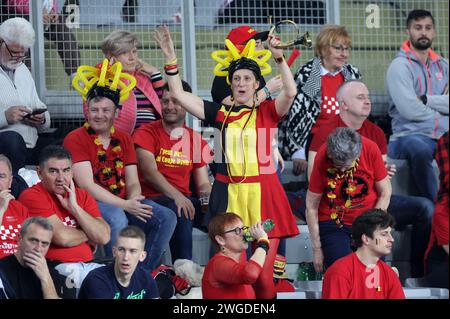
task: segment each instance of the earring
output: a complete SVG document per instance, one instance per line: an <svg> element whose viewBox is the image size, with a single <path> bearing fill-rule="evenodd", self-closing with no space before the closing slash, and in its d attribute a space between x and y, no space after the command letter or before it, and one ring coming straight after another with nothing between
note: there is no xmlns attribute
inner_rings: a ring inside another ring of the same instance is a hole
<svg viewBox="0 0 450 319"><path fill-rule="evenodd" d="M231 93L230 98L231 102L234 102L234 98L233 93Z"/></svg>
<svg viewBox="0 0 450 319"><path fill-rule="evenodd" d="M220 246L220 250L221 252L225 252L225 247L224 246Z"/></svg>

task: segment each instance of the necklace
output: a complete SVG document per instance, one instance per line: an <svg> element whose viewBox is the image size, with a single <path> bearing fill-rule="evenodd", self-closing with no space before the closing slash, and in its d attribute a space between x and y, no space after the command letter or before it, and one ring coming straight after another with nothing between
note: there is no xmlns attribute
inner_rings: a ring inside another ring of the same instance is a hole
<svg viewBox="0 0 450 319"><path fill-rule="evenodd" d="M111 166L111 162L107 160L106 151L99 137L86 121L83 126L97 147L97 157L99 161L99 167L98 171L94 173L96 180L104 187L113 194L118 195L125 186L125 182L123 176L124 170L124 166L122 158L123 156L123 152L120 144L120 140L115 136L116 131L113 125L111 128L110 134L112 150L111 150L114 156L113 162L115 166Z"/></svg>
<svg viewBox="0 0 450 319"><path fill-rule="evenodd" d="M327 169L327 197L329 200L329 207L331 211L330 218L341 228L344 226L343 221L344 215L346 210L352 208L352 198L357 188L353 176L359 165L359 159L356 159L352 164L351 168L343 172L341 172L335 168L331 168ZM336 190L337 182L342 179L346 179L347 186L344 190L347 196L344 206L339 206L338 204L335 208L335 200L337 197ZM339 212L341 214L339 217Z"/></svg>
<svg viewBox="0 0 450 319"><path fill-rule="evenodd" d="M246 162L244 146L243 135L246 127L254 112L255 108L255 102L252 107L252 109L249 116L243 126L240 135L240 144L243 157L243 166L242 170L243 172L243 176L241 180L237 181L235 181L231 173L230 164L227 154L223 147L222 138L226 139L226 138L223 134L224 127L227 121L229 116L233 109L235 105L233 104L230 108L226 115L221 127L220 134L221 132L220 143L221 149L224 155L225 163L227 170L228 175L230 179L231 183L235 184L236 183L241 183L245 181L246 177Z"/></svg>

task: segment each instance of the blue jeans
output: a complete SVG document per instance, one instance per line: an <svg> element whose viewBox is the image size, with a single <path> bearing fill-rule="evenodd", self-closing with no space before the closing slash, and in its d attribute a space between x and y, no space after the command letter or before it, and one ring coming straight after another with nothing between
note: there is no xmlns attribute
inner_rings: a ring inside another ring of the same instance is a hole
<svg viewBox="0 0 450 319"><path fill-rule="evenodd" d="M428 198L429 200L434 201L437 194L438 186L438 182L436 178L432 164L436 147L436 141L428 137L421 135L410 135L397 138L396 140L390 142L388 146L388 156L393 159L402 159L407 160L410 168L410 172L413 180L419 193L417 195Z"/></svg>
<svg viewBox="0 0 450 319"><path fill-rule="evenodd" d="M153 216L145 222L141 221L133 215L125 212L121 208L98 201L100 210L104 218L111 227L111 240L105 247L105 254L112 257L112 247L116 243L118 234L120 230L129 224L136 226L142 229L146 235L145 251L147 252L147 256L142 265L147 270L152 271L160 265L161 259L165 251L176 225L176 219L171 210L158 204L151 200L145 199L143 203L150 205L152 209Z"/></svg>
<svg viewBox="0 0 450 319"><path fill-rule="evenodd" d="M411 268L411 277L416 278L423 277L424 273L424 255L428 245L431 230L432 218L434 211L434 203L425 197L393 195L391 197L389 206L387 211L393 216L396 222L395 229L400 230L407 225L412 225L411 244L411 254L410 258Z"/></svg>
<svg viewBox="0 0 450 319"><path fill-rule="evenodd" d="M192 230L194 221L186 218L182 212L180 217L178 217L177 212L177 206L173 200L165 196L160 196L152 198L154 201L170 209L173 215L177 220L177 224L170 241L170 246L172 261L173 262L178 259L185 259L192 260L192 247L193 243L192 234ZM200 203L198 199L193 197L188 197L194 205L196 213L196 217L200 217L202 213L201 212Z"/></svg>
<svg viewBox="0 0 450 319"><path fill-rule="evenodd" d="M338 259L347 255L352 252L351 245L351 226L344 225L341 229L333 220L327 221L319 222L319 231L322 249L324 257L324 265L327 269Z"/></svg>

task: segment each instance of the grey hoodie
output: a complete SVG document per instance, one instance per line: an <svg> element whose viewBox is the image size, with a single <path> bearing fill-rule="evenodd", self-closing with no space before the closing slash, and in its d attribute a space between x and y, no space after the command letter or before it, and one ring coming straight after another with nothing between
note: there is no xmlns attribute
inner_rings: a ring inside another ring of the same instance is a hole
<svg viewBox="0 0 450 319"><path fill-rule="evenodd" d="M396 57L391 63L387 71L386 80L386 86L389 99L389 114L392 118L392 126L393 134L390 140L394 140L399 137L414 134L421 134L432 138L437 139L447 131L449 127L449 95L442 95L449 80L449 69L448 60L443 58L430 49L427 65L422 64L417 58L411 49L409 41L405 41ZM424 95L428 96L426 106L416 97Z"/></svg>

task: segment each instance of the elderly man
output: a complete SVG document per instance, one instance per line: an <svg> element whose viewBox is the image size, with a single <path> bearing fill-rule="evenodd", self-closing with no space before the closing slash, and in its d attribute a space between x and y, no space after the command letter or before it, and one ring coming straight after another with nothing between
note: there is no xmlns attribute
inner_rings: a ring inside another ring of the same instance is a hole
<svg viewBox="0 0 450 319"><path fill-rule="evenodd" d="M22 18L13 18L7 20L0 25L0 138L0 153L4 154L11 160L14 174L29 162L35 164L37 157L37 151L41 148L37 144L39 131L50 127L50 116L45 105L39 98L36 90L34 81L28 69L23 62L29 54L29 50L35 40L35 33L30 23Z"/></svg>
<svg viewBox="0 0 450 319"><path fill-rule="evenodd" d="M448 92L449 70L448 60L440 56L431 49L433 39L436 35L434 18L430 12L425 10L414 10L409 13L406 24L409 39L403 43L399 52L388 68L386 76L386 85L389 98L389 114L392 118L392 127L393 133L390 139L388 152L389 158L406 159L409 163L411 174L420 195L434 201L437 194L438 185L432 165L434 152L437 140L449 129L449 101Z"/></svg>
<svg viewBox="0 0 450 319"><path fill-rule="evenodd" d="M328 138L326 144L322 145L316 155L306 199L306 217L313 247L313 263L317 272L322 272L324 264L327 268L336 260L351 253L350 243L351 226L354 219L367 209L378 208L387 211L391 194L391 186L388 174L384 164L380 150L374 142L360 135L351 128L337 128Z"/></svg>
<svg viewBox="0 0 450 319"><path fill-rule="evenodd" d="M308 175L310 175L313 167L315 157L320 146L325 143L328 136L338 127L348 127L353 129L361 135L375 142L378 146L380 150L385 163L387 159L387 142L383 131L376 125L367 119L371 111L371 104L367 87L360 80L353 80L344 83L339 88L337 92L337 98L340 105L340 114L335 116L317 130L312 140L309 150ZM413 225L413 232L411 238L411 277L418 278L424 275L423 259L429 238L434 207L433 202L424 197L412 196L392 195L388 209L388 213L394 216L397 228L400 229L407 225ZM390 177L394 176L396 170L394 164L385 164L388 169L388 173Z"/></svg>
<svg viewBox="0 0 450 319"><path fill-rule="evenodd" d="M12 182L12 169L11 164L8 158L2 154L0 154L0 259L17 252L17 236L21 228L24 221L28 216L28 211L20 202L15 199L10 190Z"/></svg>

